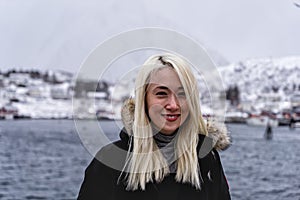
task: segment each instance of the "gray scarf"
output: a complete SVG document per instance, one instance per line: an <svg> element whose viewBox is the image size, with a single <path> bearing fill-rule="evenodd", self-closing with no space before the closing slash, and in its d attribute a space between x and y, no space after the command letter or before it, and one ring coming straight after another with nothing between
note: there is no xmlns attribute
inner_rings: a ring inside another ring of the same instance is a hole
<svg viewBox="0 0 300 200"><path fill-rule="evenodd" d="M166 159L168 164L169 164L170 173L176 173L177 168L176 164L175 155L175 144L177 132L171 135L166 135L162 133L158 132L158 133L154 135L154 140L155 140L157 145L165 158Z"/></svg>

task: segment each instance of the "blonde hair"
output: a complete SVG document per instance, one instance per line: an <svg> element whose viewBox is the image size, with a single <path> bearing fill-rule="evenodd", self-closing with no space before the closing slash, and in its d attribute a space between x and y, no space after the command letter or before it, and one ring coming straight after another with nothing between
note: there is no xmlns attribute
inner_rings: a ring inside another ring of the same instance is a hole
<svg viewBox="0 0 300 200"><path fill-rule="evenodd" d="M153 137L153 131L147 114L145 98L146 94L147 86L154 72L165 67L172 67L178 75L185 92L188 106L190 111L186 122L182 124L177 133L177 141L175 144L175 155L177 158L177 169L175 179L179 182L187 182L192 184L198 189L200 189L201 179L200 169L198 165L197 147L198 141L198 134L202 134L207 135L207 130L201 112L200 108L199 91L197 85L197 81L192 72L188 62L176 55L170 54L154 55L147 60L141 68L137 76L135 84L135 104L134 121L132 126L133 142L133 148L129 155L127 165L127 190L134 190L140 189L145 190L146 183L154 181L158 182L162 181L165 176L170 173L168 163L160 151Z"/></svg>

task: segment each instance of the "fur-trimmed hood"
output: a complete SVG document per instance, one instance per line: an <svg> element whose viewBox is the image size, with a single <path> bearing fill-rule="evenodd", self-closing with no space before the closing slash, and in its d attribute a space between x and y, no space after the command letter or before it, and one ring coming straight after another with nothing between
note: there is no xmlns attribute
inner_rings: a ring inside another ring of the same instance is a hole
<svg viewBox="0 0 300 200"><path fill-rule="evenodd" d="M230 139L227 132L225 125L218 125L218 126L213 123L207 123L208 137L212 138L214 145L215 143L214 148L217 150L225 150L230 144ZM134 119L135 102L134 99L130 98L124 102L121 113L122 119L122 121L126 130L129 135L132 131L132 127Z"/></svg>

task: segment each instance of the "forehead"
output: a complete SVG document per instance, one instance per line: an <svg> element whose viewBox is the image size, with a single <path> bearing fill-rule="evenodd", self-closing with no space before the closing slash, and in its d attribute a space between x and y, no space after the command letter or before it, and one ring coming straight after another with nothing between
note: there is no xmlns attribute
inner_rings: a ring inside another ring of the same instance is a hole
<svg viewBox="0 0 300 200"><path fill-rule="evenodd" d="M174 69L170 67L165 67L167 68L163 68L156 71L151 75L149 83L151 88L155 88L160 86L164 86L172 90L175 90L179 88L182 88L182 85L180 80L177 74Z"/></svg>

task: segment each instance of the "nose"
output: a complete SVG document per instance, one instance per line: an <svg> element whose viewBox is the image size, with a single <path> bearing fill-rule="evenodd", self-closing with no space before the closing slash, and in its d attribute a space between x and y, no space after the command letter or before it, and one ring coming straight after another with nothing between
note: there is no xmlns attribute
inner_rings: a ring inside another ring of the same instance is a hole
<svg viewBox="0 0 300 200"><path fill-rule="evenodd" d="M167 109L171 110L172 111L177 110L179 107L179 103L177 98L175 94L171 94L168 99L167 101L166 108Z"/></svg>

